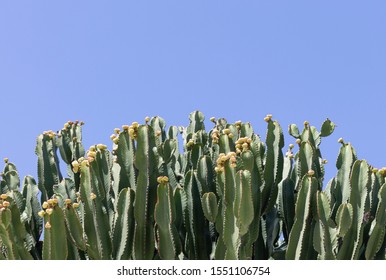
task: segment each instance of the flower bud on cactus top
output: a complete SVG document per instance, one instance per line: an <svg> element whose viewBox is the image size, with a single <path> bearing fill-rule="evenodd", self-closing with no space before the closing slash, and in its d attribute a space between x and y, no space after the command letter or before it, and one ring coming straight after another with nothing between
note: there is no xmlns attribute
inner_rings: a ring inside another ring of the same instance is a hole
<svg viewBox="0 0 386 280"><path fill-rule="evenodd" d="M313 171L312 169L308 171L308 175L311 176L313 176L315 174L314 169Z"/></svg>
<svg viewBox="0 0 386 280"><path fill-rule="evenodd" d="M190 139L187 144L187 147L190 147L194 145L194 141L191 139Z"/></svg>
<svg viewBox="0 0 386 280"><path fill-rule="evenodd" d="M372 172L375 174L379 171L378 168L374 168L373 167Z"/></svg>
<svg viewBox="0 0 386 280"><path fill-rule="evenodd" d="M45 229L51 229L51 225L48 221L45 225Z"/></svg>
<svg viewBox="0 0 386 280"><path fill-rule="evenodd" d="M79 203L73 203L73 208L78 208L79 207Z"/></svg>
<svg viewBox="0 0 386 280"><path fill-rule="evenodd" d="M70 204L71 204L71 199L66 199L65 202L67 205Z"/></svg>
<svg viewBox="0 0 386 280"><path fill-rule="evenodd" d="M323 164L327 164L328 162L327 158L326 160L325 158L322 162Z"/></svg>
<svg viewBox="0 0 386 280"><path fill-rule="evenodd" d="M103 144L97 144L97 148L102 151L106 150L107 148L107 146Z"/></svg>
<svg viewBox="0 0 386 280"><path fill-rule="evenodd" d="M10 206L10 203L7 201L3 201L3 207L7 208L8 207Z"/></svg>
<svg viewBox="0 0 386 280"><path fill-rule="evenodd" d="M8 195L6 194L1 194L0 197L1 199L6 200L8 197Z"/></svg>
<svg viewBox="0 0 386 280"><path fill-rule="evenodd" d="M50 215L52 214L53 210L52 208L48 208L46 211L47 214Z"/></svg>
<svg viewBox="0 0 386 280"><path fill-rule="evenodd" d="M272 118L272 114L267 114L265 118L263 119L267 122L269 122Z"/></svg>
<svg viewBox="0 0 386 280"><path fill-rule="evenodd" d="M145 119L145 121L147 124L150 120L150 117L147 116Z"/></svg>
<svg viewBox="0 0 386 280"><path fill-rule="evenodd" d="M308 126L309 124L309 122L308 121L304 121L304 126Z"/></svg>
<svg viewBox="0 0 386 280"><path fill-rule="evenodd" d="M122 125L122 127L124 131L128 131L129 129L129 125Z"/></svg>
<svg viewBox="0 0 386 280"><path fill-rule="evenodd" d="M90 195L90 199L92 200L96 199L97 195L96 197L96 194L92 193Z"/></svg>
<svg viewBox="0 0 386 280"><path fill-rule="evenodd" d="M289 147L291 149L295 148L294 147L294 144L290 144Z"/></svg>
<svg viewBox="0 0 386 280"><path fill-rule="evenodd" d="M228 135L230 133L230 129L223 129L223 133Z"/></svg>
<svg viewBox="0 0 386 280"><path fill-rule="evenodd" d="M137 122L133 122L132 125L133 128L135 129L139 127L139 123Z"/></svg>
<svg viewBox="0 0 386 280"><path fill-rule="evenodd" d="M4 163L8 163L9 159L8 158L4 158Z"/></svg>
<svg viewBox="0 0 386 280"><path fill-rule="evenodd" d="M216 123L216 121L215 117L211 117L210 120L211 122Z"/></svg>
<svg viewBox="0 0 386 280"><path fill-rule="evenodd" d="M234 137L233 133L229 133L228 136L230 139L233 139Z"/></svg>
<svg viewBox="0 0 386 280"><path fill-rule="evenodd" d="M112 139L113 141L116 137L117 139L117 135L113 134L110 136L111 141Z"/></svg>
<svg viewBox="0 0 386 280"><path fill-rule="evenodd" d="M343 138L339 138L338 141L338 143L342 143L343 145L344 141Z"/></svg>
<svg viewBox="0 0 386 280"><path fill-rule="evenodd" d="M44 201L46 202L43 202L42 207L43 209L47 209L49 205L48 202Z"/></svg>
<svg viewBox="0 0 386 280"><path fill-rule="evenodd" d="M73 172L76 173L79 171L79 162L75 160L75 161L72 162Z"/></svg>
<svg viewBox="0 0 386 280"><path fill-rule="evenodd" d="M296 142L299 146L301 143L301 139L297 139Z"/></svg>
<svg viewBox="0 0 386 280"><path fill-rule="evenodd" d="M235 125L239 127L240 125L241 127L242 123L241 121L237 121L236 120Z"/></svg>
<svg viewBox="0 0 386 280"><path fill-rule="evenodd" d="M115 134L119 134L120 132L120 128L115 128L114 131Z"/></svg>
<svg viewBox="0 0 386 280"><path fill-rule="evenodd" d="M45 212L46 211L42 210L38 212L38 216L43 217L44 217L45 213Z"/></svg>

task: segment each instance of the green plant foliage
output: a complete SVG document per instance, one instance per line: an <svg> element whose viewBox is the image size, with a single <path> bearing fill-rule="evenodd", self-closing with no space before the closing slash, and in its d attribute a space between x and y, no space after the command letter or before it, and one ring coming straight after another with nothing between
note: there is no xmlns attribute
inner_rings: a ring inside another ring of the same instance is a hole
<svg viewBox="0 0 386 280"><path fill-rule="evenodd" d="M305 121L302 129L295 124L288 125L288 134L296 140L284 154L285 136L279 123L268 114L264 119L267 125L264 139L256 133L249 122L228 123L224 118L211 118L213 126L207 131L204 124L205 118L200 111L190 113L187 127L168 126L161 117L146 118L143 124L137 122L114 129L111 151L105 144L95 144L85 151L82 142L82 123L68 121L58 133L47 131L37 137L36 148L38 181L30 176L20 179L16 166L6 158L0 182L0 260L45 259L97 260L206 259L281 259L297 260L386 259L386 168L378 169L371 166L364 160L359 160L352 145L339 139L336 175L325 185L324 161L321 150L322 138L332 135L337 126L327 118L319 129ZM67 168L64 178L60 170L60 160Z"/></svg>

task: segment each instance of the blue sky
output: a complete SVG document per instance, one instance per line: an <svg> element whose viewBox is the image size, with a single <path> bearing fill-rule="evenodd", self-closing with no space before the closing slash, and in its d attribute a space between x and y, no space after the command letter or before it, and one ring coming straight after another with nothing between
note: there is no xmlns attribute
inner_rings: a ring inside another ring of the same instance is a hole
<svg viewBox="0 0 386 280"><path fill-rule="evenodd" d="M164 118L168 125L187 125L189 112L199 109L207 116L224 117L231 121L251 121L257 133L264 136L266 127L263 117L270 112L280 123L285 131L285 146L295 141L286 133L289 123L301 124L306 120L318 127L328 117L338 125L334 134L322 142L322 155L329 160L326 180L335 175L335 162L339 149L338 138L342 137L353 144L360 158L377 167L386 166L386 159L384 118L386 99L386 1L224 1L93 1L0 1L0 113L2 121L2 130L0 138L0 158L7 157L17 165L21 176L36 175L37 158L34 153L35 139L44 130L59 130L67 120L82 120L86 123L83 132L85 146L105 142L111 147L109 137L114 128L135 121L143 121L144 117L158 115Z"/></svg>

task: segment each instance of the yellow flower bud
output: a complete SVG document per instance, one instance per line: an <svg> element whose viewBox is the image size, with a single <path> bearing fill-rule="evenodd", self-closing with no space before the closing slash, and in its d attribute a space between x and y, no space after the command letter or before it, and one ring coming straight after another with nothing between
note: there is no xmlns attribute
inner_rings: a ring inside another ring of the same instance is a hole
<svg viewBox="0 0 386 280"><path fill-rule="evenodd" d="M120 132L120 128L115 128L114 130L115 134L119 134Z"/></svg>
<svg viewBox="0 0 386 280"><path fill-rule="evenodd" d="M127 125L122 125L123 130L128 131L129 130L129 126Z"/></svg>
<svg viewBox="0 0 386 280"><path fill-rule="evenodd" d="M309 124L309 122L308 121L304 121L304 126L308 126Z"/></svg>
<svg viewBox="0 0 386 280"><path fill-rule="evenodd" d="M216 121L215 117L211 117L210 120L211 122L216 123Z"/></svg>
<svg viewBox="0 0 386 280"><path fill-rule="evenodd" d="M48 221L45 225L45 229L51 229L51 225Z"/></svg>
<svg viewBox="0 0 386 280"><path fill-rule="evenodd" d="M234 137L233 133L229 133L228 136L230 139L233 139Z"/></svg>
<svg viewBox="0 0 386 280"><path fill-rule="evenodd" d="M308 175L311 176L313 176L315 174L314 169L313 171L312 169L308 171Z"/></svg>
<svg viewBox="0 0 386 280"><path fill-rule="evenodd" d="M145 121L147 124L150 120L150 117L147 116L145 119Z"/></svg>
<svg viewBox="0 0 386 280"><path fill-rule="evenodd" d="M133 122L132 125L133 128L138 128L139 127L139 123L137 122Z"/></svg>
<svg viewBox="0 0 386 280"><path fill-rule="evenodd" d="M89 151L90 152L95 152L96 150L95 146L90 146Z"/></svg>
<svg viewBox="0 0 386 280"><path fill-rule="evenodd" d="M99 144L98 143L97 148L102 151L107 149L107 146L103 144Z"/></svg>
<svg viewBox="0 0 386 280"><path fill-rule="evenodd" d="M338 141L338 143L344 143L343 138L339 138Z"/></svg>
<svg viewBox="0 0 386 280"><path fill-rule="evenodd" d="M9 159L8 158L4 158L4 163L8 163Z"/></svg>
<svg viewBox="0 0 386 280"><path fill-rule="evenodd" d="M0 197L1 199L6 200L8 197L8 195L6 194L1 194Z"/></svg>
<svg viewBox="0 0 386 280"><path fill-rule="evenodd" d="M67 205L70 204L71 204L71 199L66 199L65 202Z"/></svg>
<svg viewBox="0 0 386 280"><path fill-rule="evenodd" d="M294 144L290 144L289 147L291 149L295 148L294 147Z"/></svg>
<svg viewBox="0 0 386 280"><path fill-rule="evenodd" d="M159 131L156 131L156 135L158 138L161 134L161 131L157 130Z"/></svg>
<svg viewBox="0 0 386 280"><path fill-rule="evenodd" d="M73 208L78 208L79 207L79 203L73 203Z"/></svg>
<svg viewBox="0 0 386 280"><path fill-rule="evenodd" d="M223 132L225 134L229 134L230 133L230 129L223 129L222 133Z"/></svg>
<svg viewBox="0 0 386 280"><path fill-rule="evenodd" d="M44 217L45 213L45 212L46 211L42 210L38 212L38 214L40 217Z"/></svg>
<svg viewBox="0 0 386 280"><path fill-rule="evenodd" d="M90 195L90 199L92 200L96 199L97 195L96 197L96 194L92 193Z"/></svg>
<svg viewBox="0 0 386 280"><path fill-rule="evenodd" d="M301 143L301 139L297 139L296 142L299 146Z"/></svg>
<svg viewBox="0 0 386 280"><path fill-rule="evenodd" d="M10 206L10 203L7 201L3 201L3 206L6 208Z"/></svg>
<svg viewBox="0 0 386 280"><path fill-rule="evenodd" d="M117 135L113 134L110 136L111 141L112 139L113 141L116 137L117 139Z"/></svg>
<svg viewBox="0 0 386 280"><path fill-rule="evenodd" d="M44 209L48 208L49 205L48 202L44 201L46 202L43 202L42 207Z"/></svg>
<svg viewBox="0 0 386 280"><path fill-rule="evenodd" d="M46 211L47 214L50 215L52 214L53 210L52 208L48 208Z"/></svg>

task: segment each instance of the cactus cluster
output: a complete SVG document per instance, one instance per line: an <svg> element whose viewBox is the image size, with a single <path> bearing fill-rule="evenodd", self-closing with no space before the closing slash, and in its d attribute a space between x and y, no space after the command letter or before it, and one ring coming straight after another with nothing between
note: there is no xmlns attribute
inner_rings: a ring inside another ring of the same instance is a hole
<svg viewBox="0 0 386 280"><path fill-rule="evenodd" d="M264 141L254 130L250 123L238 121L233 124L222 118L210 118L213 126L209 132L205 131L204 116L199 110L190 114L188 127L171 126L167 130L165 121L161 117L145 118L144 125L137 122L114 129L111 152L105 144L93 145L86 151L82 144L82 122L67 122L59 132L47 131L37 137L36 150L38 161L38 182L28 175L21 181L15 165L6 159L0 182L0 259L209 259L385 259L386 239L386 168L375 169L364 160L359 160L351 144L338 139L341 146L336 164L337 175L324 185L324 165L328 162L322 157L320 146L322 139L333 133L336 124L327 119L319 130L305 121L302 131L293 123L287 130L297 145L291 144L284 154L284 134L278 122L268 115L263 119L268 123ZM67 175L63 176L59 167L60 159L67 165ZM182 146L179 139L178 134L182 134Z"/></svg>

